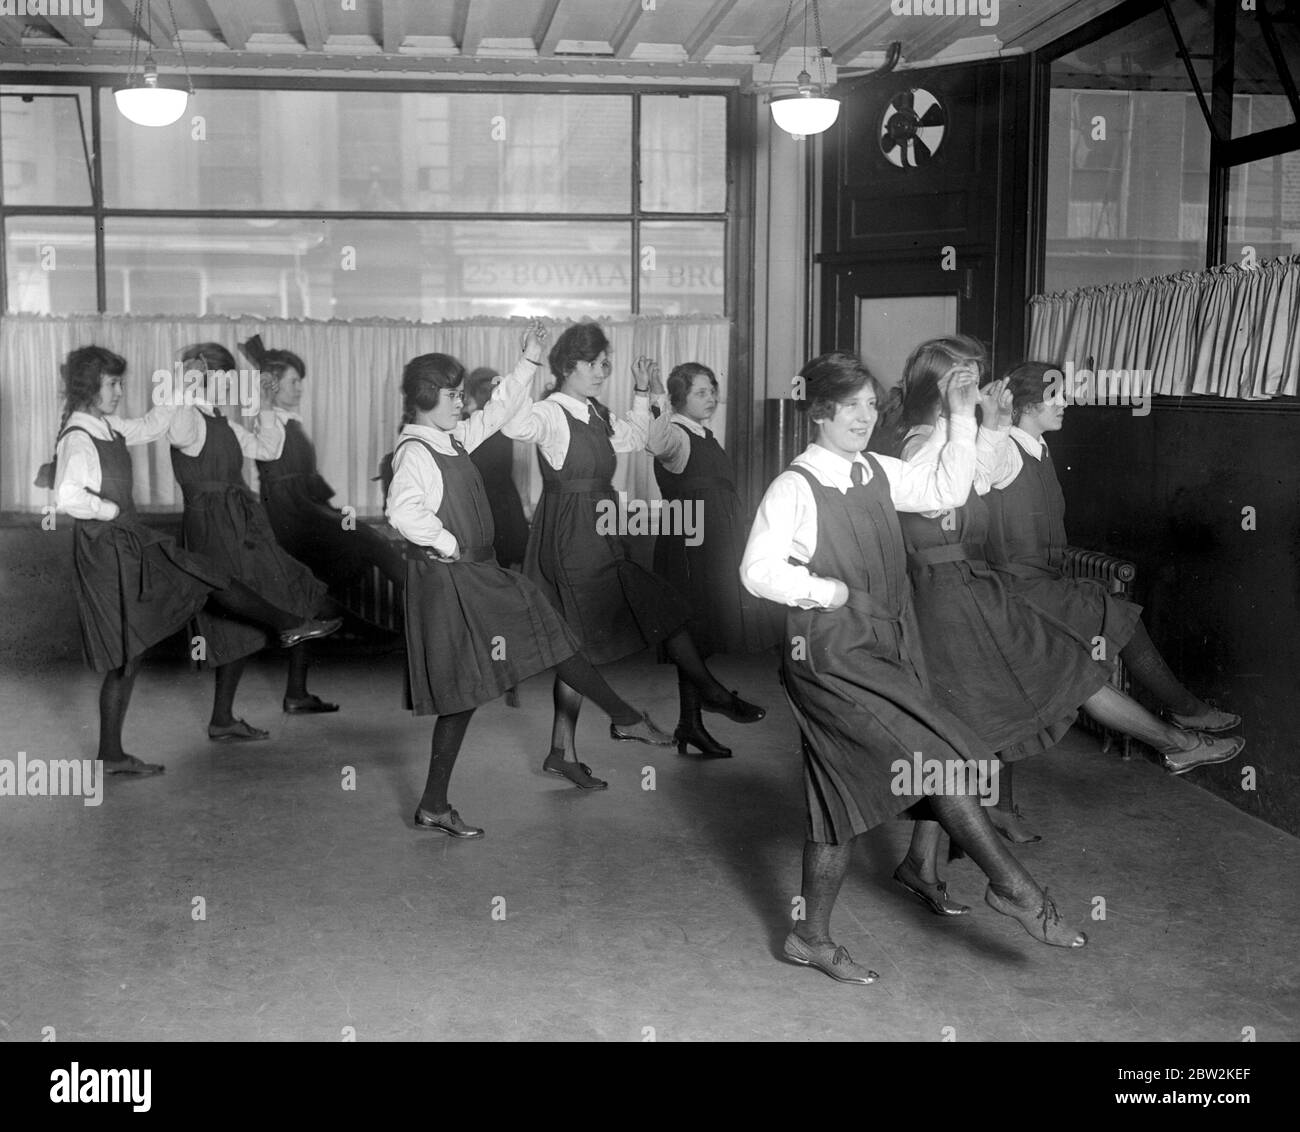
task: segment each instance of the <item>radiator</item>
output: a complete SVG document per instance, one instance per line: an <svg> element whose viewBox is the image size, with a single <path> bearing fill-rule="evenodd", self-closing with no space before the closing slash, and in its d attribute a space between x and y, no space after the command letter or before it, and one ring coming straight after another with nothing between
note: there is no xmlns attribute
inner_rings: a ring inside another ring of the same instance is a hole
<svg viewBox="0 0 1300 1132"><path fill-rule="evenodd" d="M1104 553L1075 547L1066 547L1061 568L1066 577L1092 579L1102 582L1112 594L1132 600L1136 569L1133 563ZM1122 757L1126 759L1131 757L1133 740L1129 736L1113 731L1081 712L1080 721L1084 729L1101 738L1103 752L1108 752L1115 741L1119 741ZM1109 684L1127 695L1131 686L1129 674L1121 658L1115 658L1116 662Z"/></svg>
<svg viewBox="0 0 1300 1132"><path fill-rule="evenodd" d="M381 628L400 634L404 634L404 611L395 586L376 566L367 566L358 578L338 595L346 609L357 617Z"/></svg>

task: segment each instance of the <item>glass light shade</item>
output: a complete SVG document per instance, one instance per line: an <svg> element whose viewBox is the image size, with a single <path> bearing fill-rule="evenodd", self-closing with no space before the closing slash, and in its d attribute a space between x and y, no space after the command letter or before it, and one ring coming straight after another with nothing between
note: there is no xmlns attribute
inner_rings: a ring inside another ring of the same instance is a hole
<svg viewBox="0 0 1300 1132"><path fill-rule="evenodd" d="M810 90L803 90L796 94L774 97L770 102L770 109L777 126L796 137L814 135L825 131L837 120L840 104L838 100L824 97L815 97Z"/></svg>
<svg viewBox="0 0 1300 1132"><path fill-rule="evenodd" d="M160 127L170 125L179 119L184 112L188 101L188 91L147 84L119 87L114 90L114 98L119 111L131 122L143 126Z"/></svg>

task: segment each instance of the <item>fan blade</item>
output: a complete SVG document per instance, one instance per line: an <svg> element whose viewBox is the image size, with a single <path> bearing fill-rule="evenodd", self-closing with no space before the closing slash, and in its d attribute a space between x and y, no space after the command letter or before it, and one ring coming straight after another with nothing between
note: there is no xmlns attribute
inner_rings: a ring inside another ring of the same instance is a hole
<svg viewBox="0 0 1300 1132"><path fill-rule="evenodd" d="M946 124L946 117L942 108L937 102L929 108L920 120L920 126L941 126Z"/></svg>
<svg viewBox="0 0 1300 1132"><path fill-rule="evenodd" d="M913 150L914 164L919 165L927 163L932 159L933 155L931 151L918 136L913 141Z"/></svg>
<svg viewBox="0 0 1300 1132"><path fill-rule="evenodd" d="M897 94L891 101L891 105L900 110L912 110L914 105L913 100L913 95L911 90L906 90Z"/></svg>
<svg viewBox="0 0 1300 1132"><path fill-rule="evenodd" d="M881 139L881 151L887 154L891 152L898 143L890 133L886 132Z"/></svg>

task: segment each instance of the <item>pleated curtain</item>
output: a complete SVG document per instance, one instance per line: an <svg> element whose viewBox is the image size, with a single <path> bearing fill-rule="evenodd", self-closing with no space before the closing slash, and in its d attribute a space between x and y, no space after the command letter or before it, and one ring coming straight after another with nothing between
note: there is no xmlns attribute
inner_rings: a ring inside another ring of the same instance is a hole
<svg viewBox="0 0 1300 1132"><path fill-rule="evenodd" d="M351 505L364 517L382 513L379 485L373 481L380 458L394 447L401 412L400 373L407 359L436 351L456 356L469 370L486 365L508 374L519 358L526 320L479 319L431 324L376 320L336 322L242 318L149 318L111 315L51 316L16 315L0 318L0 511L39 512L53 494L32 485L38 466L51 458L62 407L59 365L70 349L93 344L107 347L128 359L121 416L140 416L149 410L155 370L174 370L181 349L196 342L217 341L234 353L240 366L252 370L237 345L258 333L267 348L288 349L301 356L308 370L301 410L306 430L316 446L321 473L336 490L335 506ZM612 345L613 372L602 399L619 416L632 407L631 363L641 355L659 362L665 378L676 363L700 361L719 374L723 398L711 427L725 444L730 321L718 317L646 317L600 321ZM151 511L181 508L166 442L132 448L136 504ZM658 499L650 456L636 453L620 456L614 485L634 499ZM515 443L515 478L529 512L542 491L534 446ZM533 397L540 398L553 379L543 364L534 380ZM552 344L568 323L548 323ZM248 460L245 476L256 489L256 466Z"/></svg>
<svg viewBox="0 0 1300 1132"><path fill-rule="evenodd" d="M1250 267L1231 265L1208 270L1037 296L1030 299L1030 359L1057 365L1096 370L1141 370L1150 374L1154 393L1172 396L1201 395L1250 400L1300 395L1300 256L1289 256Z"/></svg>

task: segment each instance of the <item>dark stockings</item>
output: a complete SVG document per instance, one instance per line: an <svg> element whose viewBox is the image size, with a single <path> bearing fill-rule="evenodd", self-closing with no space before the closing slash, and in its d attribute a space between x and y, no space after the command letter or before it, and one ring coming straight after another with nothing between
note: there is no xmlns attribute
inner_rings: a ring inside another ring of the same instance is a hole
<svg viewBox="0 0 1300 1132"><path fill-rule="evenodd" d="M1119 652L1132 677L1168 709L1176 714L1184 716L1198 716L1210 709L1181 684L1153 643L1143 623L1139 619L1132 640Z"/></svg>
<svg viewBox="0 0 1300 1132"><path fill-rule="evenodd" d="M667 655L678 668L679 676L692 683L706 702L714 704L730 703L732 695L710 672L689 632L683 628L664 641L664 647Z"/></svg>
<svg viewBox="0 0 1300 1132"><path fill-rule="evenodd" d="M474 713L474 708L466 711L439 716L435 725L432 736L429 769L425 787L419 804L420 808L432 814L442 814L451 808L447 796L449 781L469 723Z"/></svg>
<svg viewBox="0 0 1300 1132"><path fill-rule="evenodd" d="M233 704L240 680L247 660L243 658L215 668L214 699L210 727L227 727L233 725L236 721L233 715Z"/></svg>
<svg viewBox="0 0 1300 1132"><path fill-rule="evenodd" d="M135 680L141 665L141 657L135 657L122 667L108 671L104 677L99 697L100 729L98 758L107 762L122 761L126 756L122 747L122 731L125 717L130 701Z"/></svg>

